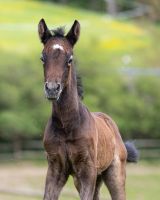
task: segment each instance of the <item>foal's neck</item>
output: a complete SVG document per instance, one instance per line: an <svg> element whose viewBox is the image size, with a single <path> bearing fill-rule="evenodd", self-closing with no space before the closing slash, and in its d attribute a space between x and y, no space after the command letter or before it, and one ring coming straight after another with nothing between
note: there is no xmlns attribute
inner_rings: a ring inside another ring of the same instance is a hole
<svg viewBox="0 0 160 200"><path fill-rule="evenodd" d="M62 129L63 127L65 131L70 132L77 128L80 124L80 111L81 103L78 95L77 86L77 82L75 72L72 72L72 76L69 82L62 93L62 94L58 102L53 102L53 104L52 117L54 122L54 119L58 120L59 124L59 125Z"/></svg>

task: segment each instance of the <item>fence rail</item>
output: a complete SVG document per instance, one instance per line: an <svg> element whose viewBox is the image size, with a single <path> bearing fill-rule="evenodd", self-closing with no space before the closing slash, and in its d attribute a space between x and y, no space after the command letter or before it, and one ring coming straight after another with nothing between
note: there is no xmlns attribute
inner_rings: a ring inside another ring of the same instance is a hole
<svg viewBox="0 0 160 200"><path fill-rule="evenodd" d="M146 139L137 139L139 140L135 140L135 144L139 151L140 155L140 159L160 159L160 140Z"/></svg>
<svg viewBox="0 0 160 200"><path fill-rule="evenodd" d="M146 139L136 139L138 140L134 140L135 145L139 151L140 155L140 159L160 159L160 140ZM26 141L26 142L22 144L22 148L20 152L16 152L16 157L26 159L45 159L45 152L42 143L42 141L38 140L29 140L31 141ZM12 144L10 143L5 143L0 142L0 159L3 160L7 160L13 158L15 154L12 149Z"/></svg>

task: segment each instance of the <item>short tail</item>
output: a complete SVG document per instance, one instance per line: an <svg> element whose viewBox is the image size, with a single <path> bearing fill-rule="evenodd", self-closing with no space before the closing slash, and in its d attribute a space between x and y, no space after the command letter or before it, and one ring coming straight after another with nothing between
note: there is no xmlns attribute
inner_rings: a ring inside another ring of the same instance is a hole
<svg viewBox="0 0 160 200"><path fill-rule="evenodd" d="M125 141L125 146L127 150L128 155L127 156L127 162L136 162L134 163L138 162L139 156L138 150L136 148L133 142L127 141L126 143Z"/></svg>

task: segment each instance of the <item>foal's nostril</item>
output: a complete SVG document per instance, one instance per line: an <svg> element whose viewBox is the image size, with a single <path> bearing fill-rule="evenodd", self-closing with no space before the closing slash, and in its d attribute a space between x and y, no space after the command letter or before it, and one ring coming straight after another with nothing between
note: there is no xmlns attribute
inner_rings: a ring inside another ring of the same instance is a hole
<svg viewBox="0 0 160 200"><path fill-rule="evenodd" d="M45 84L45 89L48 91L49 90L48 83L47 81Z"/></svg>
<svg viewBox="0 0 160 200"><path fill-rule="evenodd" d="M45 86L44 84L45 90L45 94L48 99L57 99L58 100L60 96L62 89L61 88L61 84L54 81L55 82L49 81L51 82L45 82Z"/></svg>
<svg viewBox="0 0 160 200"><path fill-rule="evenodd" d="M56 91L59 91L60 89L60 84L58 83L57 82Z"/></svg>
<svg viewBox="0 0 160 200"><path fill-rule="evenodd" d="M59 83L50 82L46 82L45 85L45 90L49 92L52 92L50 91L55 92L59 92L61 87L61 84Z"/></svg>

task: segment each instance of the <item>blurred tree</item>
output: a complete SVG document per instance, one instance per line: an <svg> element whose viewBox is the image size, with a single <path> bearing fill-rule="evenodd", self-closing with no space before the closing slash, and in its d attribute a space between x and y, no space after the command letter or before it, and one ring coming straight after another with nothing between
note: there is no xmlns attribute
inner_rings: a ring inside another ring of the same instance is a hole
<svg viewBox="0 0 160 200"><path fill-rule="evenodd" d="M160 107L160 94L157 90L158 87L160 87L160 81L158 77L139 76L132 79L131 80L126 77L116 73L110 74L95 73L95 76L93 70L91 74L87 74L87 80L84 85L86 90L87 96L85 103L89 105L91 110L96 111L100 110L108 114L115 120L118 125L121 132L124 138L159 138L159 125L160 117L159 113Z"/></svg>
<svg viewBox="0 0 160 200"><path fill-rule="evenodd" d="M150 16L149 17L153 20L159 22L160 20L160 1L158 0L139 0L139 2L141 2L145 5L146 4L150 6Z"/></svg>
<svg viewBox="0 0 160 200"><path fill-rule="evenodd" d="M95 10L103 12L105 12L105 11L111 15L115 16L120 12L131 10L138 6L137 2L138 3L142 3L141 7L142 6L144 5L144 7L148 5L151 8L150 13L150 18L155 21L159 21L160 19L160 1L158 0L98 0L100 1L92 0L87 0L89 1L83 0L42 0L45 1L49 1L64 4L71 5L84 8L87 9Z"/></svg>
<svg viewBox="0 0 160 200"><path fill-rule="evenodd" d="M48 1L58 3L64 4L71 5L78 7L82 7L82 8L94 10L101 11L105 11L105 1L103 0L98 0L100 1L94 0L86 0L88 1L84 0L42 0L44 1Z"/></svg>
<svg viewBox="0 0 160 200"><path fill-rule="evenodd" d="M68 2L68 0L60 0L60 3L65 4L69 3Z"/></svg>
<svg viewBox="0 0 160 200"><path fill-rule="evenodd" d="M96 10L97 6L98 2L97 4L97 0L90 0L90 8L94 10Z"/></svg>
<svg viewBox="0 0 160 200"><path fill-rule="evenodd" d="M107 8L108 14L113 15L111 16L116 16L118 11L118 6L116 0L105 0L107 4Z"/></svg>
<svg viewBox="0 0 160 200"><path fill-rule="evenodd" d="M39 115L35 115L33 105L37 104L37 107L41 105L43 111L42 97L40 100L38 91L41 91L38 89L37 80L33 78L29 78L31 74L38 74L35 72L32 63L31 65L23 58L24 63L21 67L21 57L14 62L18 62L17 66L7 65L1 66L0 77L0 88L1 92L0 105L0 131L1 137L5 138L13 143L13 148L16 157L20 154L22 140L36 136L42 132L42 125L40 124L41 118L44 114L38 112ZM10 73L14 70L14 73ZM14 57L17 58L17 56Z"/></svg>
<svg viewBox="0 0 160 200"><path fill-rule="evenodd" d="M9 110L11 111L5 111L1 112L0 119L1 128L1 132L2 136L13 142L13 150L16 158L20 156L20 154L22 146L22 140L25 140L26 138L30 138L39 132L38 128L33 120L33 118L25 111L15 111Z"/></svg>

